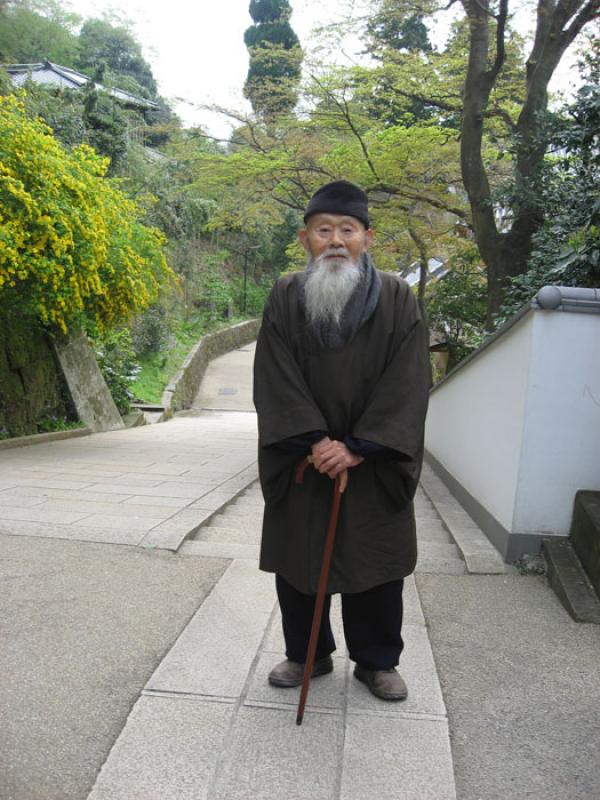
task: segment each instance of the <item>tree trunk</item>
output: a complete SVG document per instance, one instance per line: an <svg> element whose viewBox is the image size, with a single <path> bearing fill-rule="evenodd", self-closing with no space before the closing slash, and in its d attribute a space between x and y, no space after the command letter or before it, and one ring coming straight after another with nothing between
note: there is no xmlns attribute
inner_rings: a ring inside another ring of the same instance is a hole
<svg viewBox="0 0 600 800"><path fill-rule="evenodd" d="M509 0L500 0L497 15L492 14L490 0L462 0L470 28L470 48L465 84L461 144L461 165L463 181L470 202L475 239L488 271L488 327L500 308L507 278L526 272L534 234L539 230L544 220L543 209L537 205L532 187L542 168L546 147L542 134L542 116L547 107L547 90L548 84L564 52L585 24L597 17L600 0L538 0L537 28L533 47L526 66L526 97L515 128L516 141L515 178L517 200L512 210L512 226L506 231L498 231L486 170L482 157L483 128L490 95L504 62L504 40ZM490 56L490 33L495 30L496 43L493 63Z"/></svg>
<svg viewBox="0 0 600 800"><path fill-rule="evenodd" d="M417 298L422 318L426 328L428 329L427 314L425 300L425 291L429 276L428 265L429 260L426 246L424 240L417 232L409 217L408 226L409 233L419 252L419 280L417 294Z"/></svg>

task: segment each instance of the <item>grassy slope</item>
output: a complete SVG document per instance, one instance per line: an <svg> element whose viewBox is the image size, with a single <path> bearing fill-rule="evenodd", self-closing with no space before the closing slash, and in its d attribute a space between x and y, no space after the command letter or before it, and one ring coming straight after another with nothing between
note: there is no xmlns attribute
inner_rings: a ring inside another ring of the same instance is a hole
<svg viewBox="0 0 600 800"><path fill-rule="evenodd" d="M188 354L193 347L203 335L232 325L240 321L236 319L209 321L201 317L195 320L179 323L161 352L151 354L140 360L141 370L131 388L135 398L147 403L159 404L164 390L181 365Z"/></svg>

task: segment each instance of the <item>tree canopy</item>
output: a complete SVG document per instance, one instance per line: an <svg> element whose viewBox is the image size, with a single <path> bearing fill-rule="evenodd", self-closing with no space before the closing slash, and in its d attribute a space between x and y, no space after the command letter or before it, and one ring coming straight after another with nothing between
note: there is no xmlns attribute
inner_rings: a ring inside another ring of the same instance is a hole
<svg viewBox="0 0 600 800"><path fill-rule="evenodd" d="M244 94L250 101L255 113L269 116L291 111L297 102L297 85L301 75L302 52L299 41L289 22L291 7L288 0L251 0L249 11L255 24L249 27L244 34L244 40L250 55L249 69L244 88Z"/></svg>
<svg viewBox="0 0 600 800"><path fill-rule="evenodd" d="M54 0L21 0L21 2L8 2L0 6L0 63L36 63L47 60L76 69L79 51L79 43L76 30L81 18L64 10L60 4Z"/></svg>
<svg viewBox="0 0 600 800"><path fill-rule="evenodd" d="M305 57L290 22L291 6L287 0L251 0L250 11L254 23L244 34L251 61L245 91L252 104L252 113L226 112L236 126L229 142L213 143L201 129L183 131L169 127L168 107L151 113L161 122L152 141L166 154L151 161L131 144L131 119L107 97L90 90L76 99L64 92L45 101L33 86L25 100L31 114L42 114L68 148L85 142L111 158L110 174L122 175L121 187L139 198L149 216L169 238L167 252L184 285L184 301L228 313L232 307L247 309L250 293L258 309L267 284L283 269L303 266L304 255L294 242L294 232L310 194L321 184L340 177L357 182L368 192L376 229L374 252L378 267L419 277L417 289L422 306L430 308L432 329L452 335L455 358L479 342L486 314L489 326L508 292L513 306L540 280L597 281L598 244L597 173L597 67L589 66L585 87L571 106L548 111L548 83L564 52L598 14L598 0L537 0L537 26L530 41L510 28L511 0L458 0L447 41L435 44L430 34L433 18L445 9L437 0L373 0L368 19L363 20L363 46L373 58L366 63L340 67ZM66 19L60 23L77 46L73 63L106 83L149 96L155 92L151 71L128 27L111 20L89 20L77 36L74 21ZM41 0L26 8L52 22L51 0ZM7 40L4 23L18 6L8 3L0 13L0 49ZM442 261L450 271L440 280L432 279L430 265ZM482 292L488 282L487 312L483 313Z"/></svg>
<svg viewBox="0 0 600 800"><path fill-rule="evenodd" d="M116 25L105 19L90 19L85 21L80 31L78 43L79 49L78 66L83 72L96 69L100 64L105 64L112 73L121 76L128 76L136 81L133 90L137 89L138 93L152 97L156 97L157 87L150 65L143 57L141 47L125 26ZM121 88L129 88L121 85Z"/></svg>

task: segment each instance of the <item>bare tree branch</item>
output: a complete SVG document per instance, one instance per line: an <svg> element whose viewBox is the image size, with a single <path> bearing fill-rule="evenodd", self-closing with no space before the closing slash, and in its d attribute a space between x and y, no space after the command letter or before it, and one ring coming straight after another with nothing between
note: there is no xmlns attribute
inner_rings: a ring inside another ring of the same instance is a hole
<svg viewBox="0 0 600 800"><path fill-rule="evenodd" d="M565 31L568 46L581 31L584 25L598 17L600 13L600 0L590 0L590 2L584 6L574 19L569 27Z"/></svg>
<svg viewBox="0 0 600 800"><path fill-rule="evenodd" d="M348 125L353 134L358 141L369 168L376 180L380 179L371 158L367 147L362 136L356 127L352 119L350 110L346 101L344 99L344 104L345 118Z"/></svg>
<svg viewBox="0 0 600 800"><path fill-rule="evenodd" d="M505 32L508 9L508 0L500 0L500 9L497 17L496 40L496 55L494 64L489 74L489 80L494 83L502 67L505 60Z"/></svg>
<svg viewBox="0 0 600 800"><path fill-rule="evenodd" d="M414 243L417 248L419 255L419 269L418 300L419 305L423 319L426 322L425 289L429 275L428 266L428 254L424 239L418 234L409 214L407 227L409 234Z"/></svg>
<svg viewBox="0 0 600 800"><path fill-rule="evenodd" d="M488 6L484 5L480 0L471 0L484 14L494 19L499 17L491 11L490 11Z"/></svg>
<svg viewBox="0 0 600 800"><path fill-rule="evenodd" d="M463 209L444 202L437 198L431 197L425 194L413 192L407 187L401 187L388 184L382 182L366 187L368 193L377 192L382 192L391 196L405 198L417 202L421 202L439 210L453 214L463 220L469 229L471 229L471 224L468 213Z"/></svg>
<svg viewBox="0 0 600 800"><path fill-rule="evenodd" d="M354 123L351 112L346 99L341 102L336 98L334 93L325 88L316 76L312 75L311 77L316 84L334 104L341 113L345 121L352 133L358 141L369 168L376 180L379 180L379 177L372 161L367 147L362 136Z"/></svg>

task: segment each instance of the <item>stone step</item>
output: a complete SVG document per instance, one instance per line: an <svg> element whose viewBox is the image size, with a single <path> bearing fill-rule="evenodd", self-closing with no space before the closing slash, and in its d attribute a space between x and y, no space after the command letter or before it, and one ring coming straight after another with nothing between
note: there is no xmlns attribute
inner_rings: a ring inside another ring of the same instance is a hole
<svg viewBox="0 0 600 800"><path fill-rule="evenodd" d="M244 527L253 526L258 526L262 525L263 513L257 514L250 513L242 514L229 512L225 512L214 517L211 521L211 524L220 525L222 520L225 520L228 527L233 527L240 526Z"/></svg>
<svg viewBox="0 0 600 800"><path fill-rule="evenodd" d="M252 529L242 529L238 527L218 527L210 525L211 526L202 526L198 530L190 539L196 541L231 542L256 545L260 544L261 534L260 528Z"/></svg>
<svg viewBox="0 0 600 800"><path fill-rule="evenodd" d="M239 541L243 541L250 536L259 539L262 529L262 524L251 523L246 520L234 524L230 518L224 515L212 519L209 526L201 526L192 538L198 540L218 540L220 530L222 535L229 538L235 535L239 536ZM432 530L417 526L417 538L420 543L456 548L449 534L441 528Z"/></svg>
<svg viewBox="0 0 600 800"><path fill-rule="evenodd" d="M230 505L220 513L213 517L210 524L214 526L219 526L234 527L238 525L246 527L255 525L259 527L262 525L263 511L258 512L251 508L243 510L243 507ZM445 541L452 541L439 518L432 519L417 517L416 521L417 527L417 531L434 536L437 532Z"/></svg>
<svg viewBox="0 0 600 800"><path fill-rule="evenodd" d="M262 509L255 508L233 507L229 505L220 509L219 516L226 517L224 516L243 519L252 518L258 518L262 519L263 513Z"/></svg>
<svg viewBox="0 0 600 800"><path fill-rule="evenodd" d="M448 532L440 528L431 528L417 524L417 540L420 542L436 542L450 544L454 544L452 538Z"/></svg>
<svg viewBox="0 0 600 800"><path fill-rule="evenodd" d="M576 493L574 511L571 528L570 539L574 550L587 576L597 595L600 595L600 491L581 490Z"/></svg>
<svg viewBox="0 0 600 800"><path fill-rule="evenodd" d="M417 561L416 570L417 573L426 573L448 575L462 575L467 574L467 570L465 564L461 559L451 558L446 559L426 556L427 555L420 554Z"/></svg>
<svg viewBox="0 0 600 800"><path fill-rule="evenodd" d="M460 556L460 552L454 544L418 540L418 547L417 572L425 572L439 574L461 575L467 573L466 565Z"/></svg>
<svg viewBox="0 0 600 800"><path fill-rule="evenodd" d="M549 582L556 593L561 603L576 622L600 624L600 601L586 572L570 541L565 537L545 537L542 546L542 552L546 560L548 577Z"/></svg>
<svg viewBox="0 0 600 800"><path fill-rule="evenodd" d="M241 500L235 500L226 507L222 513L224 513L241 516L250 515L262 516L264 507L264 503L252 503ZM416 510L415 514L416 520L425 520L434 524L442 525L439 515L433 510L420 511Z"/></svg>
<svg viewBox="0 0 600 800"><path fill-rule="evenodd" d="M432 518L422 517L418 515L416 517L416 523L419 528L419 526L433 530L446 530L442 522L438 517Z"/></svg>
<svg viewBox="0 0 600 800"><path fill-rule="evenodd" d="M225 542L199 541L193 539L185 541L177 553L182 555L232 559L246 559L257 560L259 557L259 545L243 544L235 542Z"/></svg>
<svg viewBox="0 0 600 800"><path fill-rule="evenodd" d="M422 540L418 544L418 550L423 556L439 558L454 558L464 563L460 556L460 552L454 543Z"/></svg>
<svg viewBox="0 0 600 800"><path fill-rule="evenodd" d="M433 509L429 510L422 511L416 510L415 515L417 519L428 519L434 521L436 520L439 521L440 517L438 513Z"/></svg>
<svg viewBox="0 0 600 800"><path fill-rule="evenodd" d="M229 508L238 508L238 507L254 509L257 508L264 508L264 501L261 496L260 498L251 497L243 496L245 497L240 497L233 501L229 506Z"/></svg>
<svg viewBox="0 0 600 800"><path fill-rule="evenodd" d="M262 525L262 515L259 517L254 517L234 515L230 515L225 513L214 517L210 521L210 525L216 527L223 527L234 528L238 527L242 529L261 529Z"/></svg>

